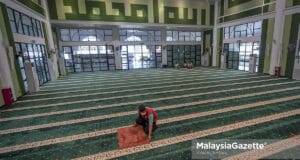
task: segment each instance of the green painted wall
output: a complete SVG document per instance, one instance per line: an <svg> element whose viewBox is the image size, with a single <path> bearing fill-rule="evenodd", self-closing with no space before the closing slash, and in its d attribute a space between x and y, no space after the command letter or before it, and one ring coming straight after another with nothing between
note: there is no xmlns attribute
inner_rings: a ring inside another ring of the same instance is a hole
<svg viewBox="0 0 300 160"><path fill-rule="evenodd" d="M197 23L197 10L195 9L193 9L193 19L188 19L187 17L187 13L188 12L184 13L184 19L180 19L179 16L179 12L177 7L164 7L164 19L165 23L170 24L192 24L196 25ZM174 18L170 18L169 15L170 12L174 14ZM203 26L203 19L201 19L201 23ZM204 14L202 9L201 15L205 14L205 12ZM205 19L204 20L205 22Z"/></svg>
<svg viewBox="0 0 300 160"><path fill-rule="evenodd" d="M0 28L2 31L3 35L3 39L4 41L8 41L10 46L13 48L13 55L8 54L7 56L14 59L14 64L11 64L11 61L7 60L9 62L10 70L12 77L14 88L17 97L18 97L24 94L25 92L23 81L18 61L17 60L15 55L17 54L14 43L13 36L10 26L8 16L6 5L2 3L0 3L0 21L5 23L0 23ZM8 51L5 52L8 53Z"/></svg>
<svg viewBox="0 0 300 160"><path fill-rule="evenodd" d="M211 5L210 8L210 16L209 21L210 19L210 25L214 25L214 5Z"/></svg>
<svg viewBox="0 0 300 160"><path fill-rule="evenodd" d="M300 5L300 0L286 0L286 7L290 7Z"/></svg>
<svg viewBox="0 0 300 160"><path fill-rule="evenodd" d="M147 6L145 5L131 4L131 16L125 16L125 10L124 3L117 3L113 2L112 4L112 8L114 9L118 9L119 11L119 15L107 15L106 13L105 2L95 1L86 1L85 6L86 4L86 9L87 13L85 14L79 13L79 9L78 0L64 0L64 5L69 6L71 7L72 11L71 13L65 13L65 15L66 19L71 20L90 20L109 21L130 22L139 22L143 23L148 22L148 17L147 12L148 14ZM139 10L143 13L143 17L138 17L137 14L137 10ZM95 10L99 10L99 16L95 11ZM51 13L52 16L55 13ZM48 3L52 3L50 2L48 1Z"/></svg>
<svg viewBox="0 0 300 160"><path fill-rule="evenodd" d="M282 48L283 50L280 61L281 71L281 75L285 76L286 64L287 60L288 48L289 41L291 29L292 15L289 15L285 16L284 32L285 34L283 36L283 48Z"/></svg>
<svg viewBox="0 0 300 160"><path fill-rule="evenodd" d="M212 34L213 36L213 32L212 30L208 30L203 32L203 38L202 36L203 40L203 54L206 48L209 48L210 54L210 65L212 65L212 49L211 47L213 38Z"/></svg>
<svg viewBox="0 0 300 160"><path fill-rule="evenodd" d="M154 23L159 23L159 11L158 4L158 0L153 0L153 11L154 19Z"/></svg>
<svg viewBox="0 0 300 160"><path fill-rule="evenodd" d="M217 31L217 49L216 62L216 66L219 67L220 67L221 55L223 44L223 28L219 28Z"/></svg>
<svg viewBox="0 0 300 160"><path fill-rule="evenodd" d="M41 1L39 1L39 4L38 4L31 0L17 0L20 2L24 5L28 7L36 12L42 14L40 15L45 15L45 11L43 7L41 5Z"/></svg>
<svg viewBox="0 0 300 160"><path fill-rule="evenodd" d="M264 19L266 20L263 20L262 25L262 35L261 33L260 52L259 62L258 71L260 73L264 73L264 69L265 63L264 65L265 59L265 58L267 50L266 47L267 49L267 36L268 24L269 20L268 19Z"/></svg>
<svg viewBox="0 0 300 160"><path fill-rule="evenodd" d="M246 0L248 1L244 3L240 3L235 5L231 7L229 7L229 1L232 1L230 0L224 0L224 15L234 14L234 13L242 11L247 10L250 8L257 7L263 3L263 0Z"/></svg>
<svg viewBox="0 0 300 160"><path fill-rule="evenodd" d="M289 35L290 33L288 44L288 46L295 46L297 45L297 41L299 29L300 19L300 13L296 13L298 14L293 14L291 17L291 25ZM296 48L297 47L288 47L287 57L286 59L286 63L285 76L292 78L293 75L294 63ZM284 33L286 33L285 31Z"/></svg>
<svg viewBox="0 0 300 160"><path fill-rule="evenodd" d="M45 22L42 22L42 26L45 40L47 55L48 53L48 58L51 58L50 51L50 47L48 37L48 32L47 31Z"/></svg>
<svg viewBox="0 0 300 160"><path fill-rule="evenodd" d="M293 0L286 0L286 7L291 7L293 4Z"/></svg>
<svg viewBox="0 0 300 160"><path fill-rule="evenodd" d="M220 5L217 6L221 7L219 9L219 16L223 16L224 14L224 6L225 0L221 0L221 1L218 1L218 4L220 2Z"/></svg>
<svg viewBox="0 0 300 160"><path fill-rule="evenodd" d="M293 0L293 6L300 5L300 0Z"/></svg>
<svg viewBox="0 0 300 160"><path fill-rule="evenodd" d="M47 1L48 6L49 10L47 11L49 11L49 15L50 19L58 19L58 16L56 10L57 12L56 4L52 1Z"/></svg>
<svg viewBox="0 0 300 160"><path fill-rule="evenodd" d="M256 15L261 13L261 8L256 8L246 11L235 14L229 16L225 16L224 18L224 22L226 22L234 20L243 18Z"/></svg>
<svg viewBox="0 0 300 160"><path fill-rule="evenodd" d="M206 11L207 10L203 9L201 11L201 25L205 25L206 23Z"/></svg>
<svg viewBox="0 0 300 160"><path fill-rule="evenodd" d="M53 37L55 48L59 48L59 40L58 33L58 31L59 33L58 28L54 27L52 27L52 31Z"/></svg>
<svg viewBox="0 0 300 160"><path fill-rule="evenodd" d="M213 6L204 2L199 1L179 3L174 1L166 0L131 0L128 5L128 1L121 0L117 1L103 1L87 0L83 1L79 0L47 0L51 19L66 20L80 20L101 21L124 22L147 23L181 24L194 25L211 25L210 17L213 16Z"/></svg>
<svg viewBox="0 0 300 160"><path fill-rule="evenodd" d="M261 48L265 50L264 66L263 73L268 74L269 74L270 64L270 60L272 52L272 48L273 36L274 30L275 18L272 18L268 20L267 26L268 28L267 27L266 40L266 44L265 48Z"/></svg>
<svg viewBox="0 0 300 160"><path fill-rule="evenodd" d="M281 68L281 74L282 76L286 76L290 78L292 78L293 71L294 67L294 63L296 48L292 47L289 47L297 44L298 29L300 22L300 13L296 14L290 15L285 15L284 34L282 38L283 42L283 52L282 52L280 64Z"/></svg>
<svg viewBox="0 0 300 160"><path fill-rule="evenodd" d="M224 15L224 17L220 18L219 21L221 23L248 17L258 15L262 13L262 12L267 13L265 12L270 12L275 10L275 4L268 4L262 8L262 7L259 6L263 4L263 2L268 3L273 1L275 0L234 0L236 1L230 0L221 0L220 2L221 6L220 11L221 12L220 16ZM253 8L251 9L249 11L249 8Z"/></svg>
<svg viewBox="0 0 300 160"><path fill-rule="evenodd" d="M244 3L252 1L253 0L228 0L228 8L230 8L234 6L240 5Z"/></svg>

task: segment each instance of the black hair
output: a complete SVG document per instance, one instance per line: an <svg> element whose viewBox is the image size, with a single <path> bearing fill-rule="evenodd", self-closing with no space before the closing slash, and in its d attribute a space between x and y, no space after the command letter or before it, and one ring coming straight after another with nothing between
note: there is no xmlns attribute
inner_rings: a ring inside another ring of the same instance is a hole
<svg viewBox="0 0 300 160"><path fill-rule="evenodd" d="M139 111L140 112L144 112L145 110L145 106L142 104L138 107Z"/></svg>

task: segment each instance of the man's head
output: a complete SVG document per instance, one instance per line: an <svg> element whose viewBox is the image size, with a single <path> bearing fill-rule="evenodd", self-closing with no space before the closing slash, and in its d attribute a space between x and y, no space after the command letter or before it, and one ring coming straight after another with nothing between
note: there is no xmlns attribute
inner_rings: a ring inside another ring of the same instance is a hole
<svg viewBox="0 0 300 160"><path fill-rule="evenodd" d="M144 105L142 104L141 104L138 109L139 109L139 113L143 116L146 115L146 109Z"/></svg>

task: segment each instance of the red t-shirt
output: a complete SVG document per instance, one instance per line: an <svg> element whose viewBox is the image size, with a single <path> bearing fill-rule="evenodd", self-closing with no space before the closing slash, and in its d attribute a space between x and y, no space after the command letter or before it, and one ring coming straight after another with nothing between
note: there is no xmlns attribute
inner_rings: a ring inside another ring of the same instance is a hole
<svg viewBox="0 0 300 160"><path fill-rule="evenodd" d="M152 114L153 114L154 118L154 122L156 122L158 117L156 112L151 108L149 107L145 107L146 111L146 115L145 116L141 116L144 120L148 121L148 116Z"/></svg>

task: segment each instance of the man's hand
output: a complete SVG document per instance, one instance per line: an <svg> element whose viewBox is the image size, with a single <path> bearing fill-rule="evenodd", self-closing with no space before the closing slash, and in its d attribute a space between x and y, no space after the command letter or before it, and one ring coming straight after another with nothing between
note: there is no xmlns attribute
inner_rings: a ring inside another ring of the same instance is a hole
<svg viewBox="0 0 300 160"><path fill-rule="evenodd" d="M151 140L152 131L153 127L153 124L152 123L150 124L149 125L148 138L150 142Z"/></svg>

